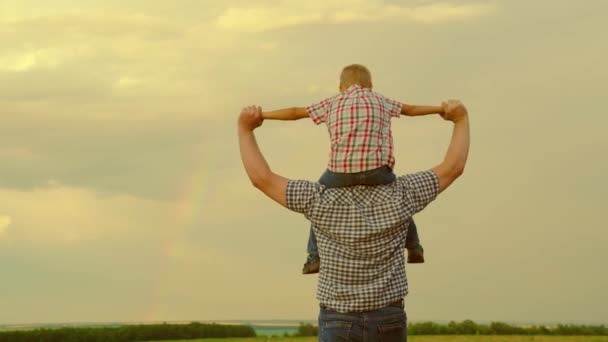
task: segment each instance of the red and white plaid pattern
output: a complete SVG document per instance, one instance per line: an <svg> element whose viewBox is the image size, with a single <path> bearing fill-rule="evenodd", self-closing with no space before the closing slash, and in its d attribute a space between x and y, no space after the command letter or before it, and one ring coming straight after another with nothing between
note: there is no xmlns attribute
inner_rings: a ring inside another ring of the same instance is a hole
<svg viewBox="0 0 608 342"><path fill-rule="evenodd" d="M393 154L393 142L390 122L391 116L400 117L402 103L389 99L369 89L354 84L344 92L306 107L308 113L316 125L326 121L331 143L331 151L328 169L333 172L346 173L357 173L381 167L385 165L393 168L395 161Z"/></svg>

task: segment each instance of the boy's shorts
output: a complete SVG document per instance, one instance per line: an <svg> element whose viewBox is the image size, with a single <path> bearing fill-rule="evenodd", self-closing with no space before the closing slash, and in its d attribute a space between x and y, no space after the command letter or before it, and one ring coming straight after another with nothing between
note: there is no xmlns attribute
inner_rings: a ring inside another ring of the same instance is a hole
<svg viewBox="0 0 608 342"><path fill-rule="evenodd" d="M393 171L389 166L386 165L378 168L357 173L338 173L327 170L325 171L319 180L320 183L330 188L335 188L352 186L357 185L384 185L389 184L395 181L396 177Z"/></svg>

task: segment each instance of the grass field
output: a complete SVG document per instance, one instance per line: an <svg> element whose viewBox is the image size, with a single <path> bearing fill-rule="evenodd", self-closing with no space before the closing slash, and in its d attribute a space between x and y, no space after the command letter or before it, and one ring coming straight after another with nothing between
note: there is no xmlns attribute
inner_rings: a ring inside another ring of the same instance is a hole
<svg viewBox="0 0 608 342"><path fill-rule="evenodd" d="M408 342L498 342L525 342L529 341L540 342L608 342L608 336L602 336L598 337L592 336L408 336ZM257 338L220 339L207 339L187 340L190 342L316 342L318 338L294 338L296 337L284 338L257 337ZM176 340L171 341L161 341L164 342L179 342Z"/></svg>

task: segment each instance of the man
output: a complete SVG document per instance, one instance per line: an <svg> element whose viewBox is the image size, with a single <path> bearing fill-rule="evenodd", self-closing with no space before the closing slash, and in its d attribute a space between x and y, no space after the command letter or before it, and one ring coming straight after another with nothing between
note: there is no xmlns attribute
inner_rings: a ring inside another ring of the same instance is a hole
<svg viewBox="0 0 608 342"><path fill-rule="evenodd" d="M407 339L406 328L407 322L402 300L407 294L407 282L403 252L409 219L416 213L420 211L462 174L466 163L469 147L469 123L467 110L459 101L451 100L446 103L443 118L454 123L452 138L443 162L430 170L398 177L392 184L377 186L357 186L342 188L327 188L319 183L289 180L272 172L259 149L253 131L262 124L261 109L257 107L247 107L242 110L238 123L239 142L242 161L252 184L284 207L303 214L314 225L320 254L323 263L320 271L317 295L321 308L319 319L319 341L403 341Z"/></svg>

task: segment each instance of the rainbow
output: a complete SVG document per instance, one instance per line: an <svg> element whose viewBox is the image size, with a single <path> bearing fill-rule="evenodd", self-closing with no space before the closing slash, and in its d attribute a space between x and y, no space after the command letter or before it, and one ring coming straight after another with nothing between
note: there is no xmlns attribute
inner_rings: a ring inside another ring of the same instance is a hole
<svg viewBox="0 0 608 342"><path fill-rule="evenodd" d="M190 163L186 169L188 174L180 180L172 200L174 207L174 225L167 229L172 229L172 233L165 243L161 245L160 250L163 260L157 265L159 277L151 290L152 299L144 315L144 320L160 320L164 314L162 306L163 300L169 287L171 270L173 259L187 254L183 241L187 239L187 232L196 227L200 227L204 220L203 211L209 191L212 167L208 152L201 147L193 149Z"/></svg>

